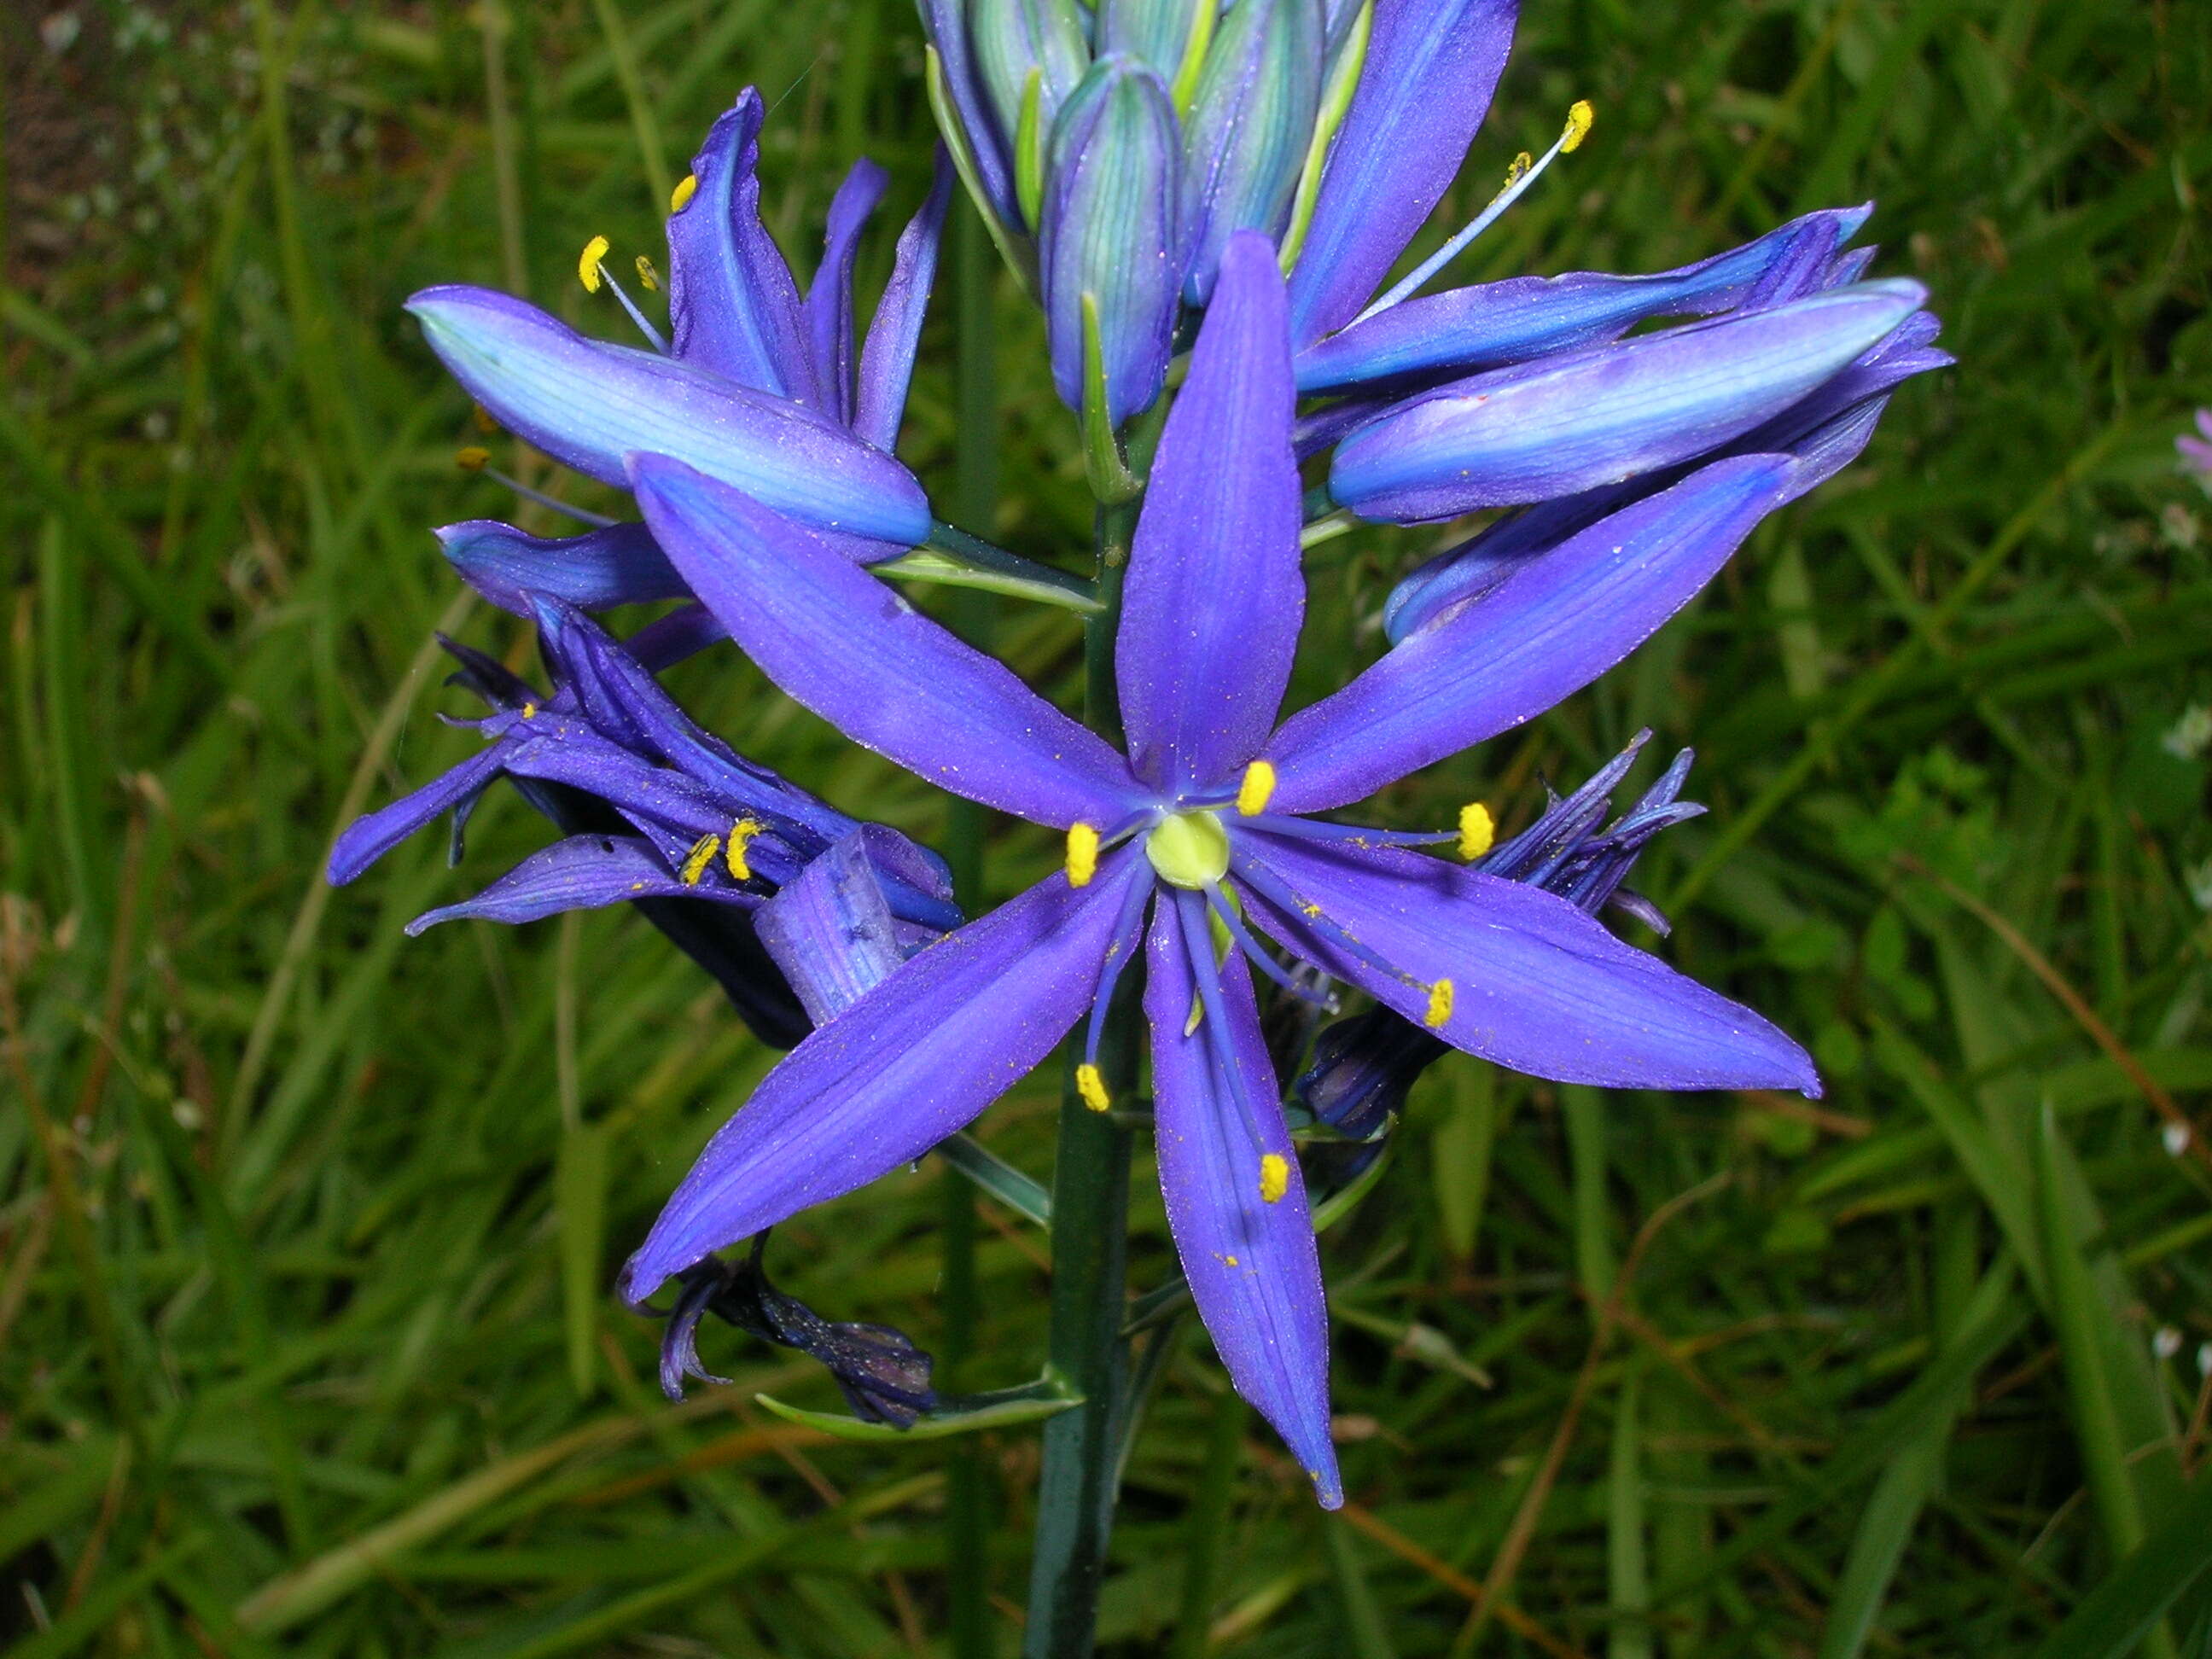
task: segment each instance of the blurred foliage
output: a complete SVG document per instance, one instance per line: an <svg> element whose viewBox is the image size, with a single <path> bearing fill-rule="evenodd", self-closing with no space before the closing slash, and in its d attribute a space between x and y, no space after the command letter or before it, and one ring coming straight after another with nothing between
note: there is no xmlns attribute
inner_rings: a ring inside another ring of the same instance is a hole
<svg viewBox="0 0 2212 1659"><path fill-rule="evenodd" d="M1829 1076L1826 1099L1601 1095L1445 1064L1418 1091L1382 1187L1328 1242L1349 1506L1324 1518L1191 1335L1170 1359L1130 1470L1106 1622L1116 1653L1680 1656L2209 1652L2204 1455L2212 1343L2207 788L2208 502L2170 441L2212 388L2203 191L2212 176L2212 32L2190 0L1530 0L1516 58L1443 233L1577 95L1597 102L1597 134L1463 261L1468 276L1664 265L1705 255L1814 205L1875 197L1883 269L1928 283L1960 367L1904 388L1863 465L1765 529L1705 600L1609 679L1532 727L1395 790L1389 820L1441 819L1477 792L1512 824L1644 725L1700 750L1692 792L1713 814L1662 839L1639 875L1678 923L1664 954L1803 1035ZM627 915L401 939L404 919L500 869L544 833L511 796L489 802L459 873L428 836L336 896L317 873L334 826L468 752L426 642L438 625L528 665L516 623L458 604L425 526L506 510L501 491L452 467L471 418L398 308L410 289L447 279L507 285L610 335L618 319L572 281L586 237L658 256L664 181L743 82L775 103L763 162L775 228L804 268L837 177L864 150L915 200L930 165L918 29L902 0L191 5L47 1L6 11L0 796L0 1627L27 1654L929 1654L946 1647L945 1449L975 1447L990 1513L996 1647L1011 1650L1035 1470L1034 1430L898 1444L845 1444L755 1407L757 1391L831 1406L824 1379L720 1332L705 1357L739 1382L666 1408L651 1383L656 1329L611 1300L611 1273L692 1154L769 1063L688 963ZM930 1164L781 1229L778 1275L817 1308L939 1339L943 1166ZM1038 325L1004 281L967 297L996 372L998 538L1064 558L1087 530L1078 452L1048 383ZM676 688L708 723L853 810L939 836L943 799L833 738L726 653L684 665ZM1373 655L1387 583L1437 537L1375 530L1317 549L1301 699ZM982 1201L970 1387L1030 1376L1042 1324L1041 1236ZM944 500L962 427L951 292L936 307L904 451ZM998 645L1041 684L1072 684L1075 635L1057 617L1002 613ZM1033 1080L982 1121L994 1150L1042 1174L1052 1100ZM988 880L1008 892L1051 856L1030 830L994 825ZM1156 1195L1137 1213L1139 1283L1170 1267Z"/></svg>

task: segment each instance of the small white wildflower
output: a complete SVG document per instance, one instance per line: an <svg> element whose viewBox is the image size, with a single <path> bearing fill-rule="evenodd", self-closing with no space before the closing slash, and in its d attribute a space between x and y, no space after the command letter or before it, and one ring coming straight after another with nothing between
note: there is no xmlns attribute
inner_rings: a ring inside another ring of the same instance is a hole
<svg viewBox="0 0 2212 1659"><path fill-rule="evenodd" d="M2154 1333L2152 1344L2154 1355L2161 1362L2172 1359L2181 1349L2184 1339L2181 1331L2176 1327L2168 1325L2161 1327Z"/></svg>
<svg viewBox="0 0 2212 1659"><path fill-rule="evenodd" d="M2182 874L2192 902L2202 910L2212 913L2212 859L2208 859L2195 866L2184 867Z"/></svg>
<svg viewBox="0 0 2212 1659"><path fill-rule="evenodd" d="M2212 708L2203 705L2191 705L2160 739L2161 747L2177 758L2188 761L2201 757L2212 744Z"/></svg>
<svg viewBox="0 0 2212 1659"><path fill-rule="evenodd" d="M2189 1126L2177 1122L2168 1122L2161 1129L2161 1141L2169 1156L2179 1158L2187 1150L2192 1137Z"/></svg>

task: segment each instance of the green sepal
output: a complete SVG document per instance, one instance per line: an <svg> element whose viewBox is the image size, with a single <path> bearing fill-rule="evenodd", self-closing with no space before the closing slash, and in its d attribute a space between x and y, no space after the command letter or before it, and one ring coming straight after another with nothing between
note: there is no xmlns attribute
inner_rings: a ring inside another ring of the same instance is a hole
<svg viewBox="0 0 2212 1659"><path fill-rule="evenodd" d="M1033 254L1025 240L1014 234L1002 222L981 181L975 157L946 88L941 59L933 46L925 46L925 81L929 103L955 167L999 252L1024 289L1025 297L1036 300L1038 287Z"/></svg>
<svg viewBox="0 0 2212 1659"><path fill-rule="evenodd" d="M873 567L878 574L905 580L997 592L1055 606L1086 617L1097 614L1103 608L1093 583L1085 578L1031 561L972 538L950 526L938 522L927 540L899 557Z"/></svg>
<svg viewBox="0 0 2212 1659"><path fill-rule="evenodd" d="M1134 500L1142 491L1142 482L1130 472L1110 419L1099 312L1096 295L1087 291L1081 295L1085 388L1082 415L1086 470L1094 496L1104 506L1115 506Z"/></svg>
<svg viewBox="0 0 2212 1659"><path fill-rule="evenodd" d="M1291 220L1280 245L1279 266L1286 275L1294 266L1310 228L1328 152L1356 92L1371 35L1375 0L1365 0L1334 62L1331 67L1293 204Z"/></svg>
<svg viewBox="0 0 2212 1659"><path fill-rule="evenodd" d="M1052 1202L1049 1192L1039 1182L1000 1157L964 1132L959 1132L939 1143L935 1150L952 1168L988 1194L1048 1232L1052 1224Z"/></svg>
<svg viewBox="0 0 2212 1659"><path fill-rule="evenodd" d="M1042 70L1032 68L1024 84L1015 138L1016 191L1018 204L1026 225L1033 228L1041 223L1045 167L1044 124L1042 114Z"/></svg>
<svg viewBox="0 0 2212 1659"><path fill-rule="evenodd" d="M1045 1420L1084 1402L1082 1397L1070 1393L1056 1382L1042 1379L1015 1388L956 1397L905 1427L866 1421L846 1414L817 1412L789 1405L763 1393L754 1395L757 1404L775 1415L843 1440L877 1443L945 1437Z"/></svg>

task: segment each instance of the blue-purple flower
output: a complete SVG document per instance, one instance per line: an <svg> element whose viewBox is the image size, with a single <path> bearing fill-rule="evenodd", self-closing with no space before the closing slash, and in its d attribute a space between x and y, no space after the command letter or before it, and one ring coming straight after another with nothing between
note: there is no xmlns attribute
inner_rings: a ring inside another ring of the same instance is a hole
<svg viewBox="0 0 2212 1659"><path fill-rule="evenodd" d="M853 556L871 562L894 556L927 537L932 522L922 488L893 455L950 194L947 170L900 239L894 272L863 342L856 344L851 277L860 234L888 187L884 171L866 159L856 164L833 199L823 264L803 295L759 216L756 169L763 106L750 88L714 125L670 205L668 288L672 330L666 338L635 308L606 268L605 240L594 239L579 266L587 288L611 288L646 336L648 349L594 340L528 302L483 288L447 285L422 290L408 301L434 351L492 417L555 459L607 484L625 484L624 456L640 449L675 456L832 538ZM468 521L438 532L455 568L495 605L526 616L529 593L549 593L583 607L682 597L685 590L641 525L594 520L586 534L549 541L490 520Z"/></svg>
<svg viewBox="0 0 2212 1659"><path fill-rule="evenodd" d="M1819 1089L1805 1052L1772 1025L1618 940L1570 899L1414 851L1443 840L1481 854L1487 817L1471 807L1455 834L1400 834L1318 817L1537 714L1615 663L1685 601L1789 482L1787 456L1746 456L1716 464L1727 489L1639 502L1607 544L1571 542L1389 654L1335 695L1276 723L1303 618L1299 482L1290 437L1295 394L1285 290L1273 246L1249 231L1229 239L1188 384L1168 418L1128 565L1116 659L1126 753L1076 724L855 565L725 483L663 456L633 457L631 483L670 561L772 680L852 738L953 792L1066 833L1066 868L982 918L921 949L796 1048L706 1149L627 1269L633 1300L716 1249L896 1169L971 1120L1091 1014L1078 1089L1099 1110L1110 1103L1094 1056L1103 1014L1122 971L1144 951L1160 1173L1175 1239L1195 1298L1233 1378L1297 1453L1325 1505L1341 1500L1328 1427L1326 1321L1314 1234L1253 991L1253 969L1311 995L1261 939L1468 1052L1544 1077L1618 1087Z"/></svg>
<svg viewBox="0 0 2212 1659"><path fill-rule="evenodd" d="M2212 486L2212 409L2200 409L2196 412L2195 422L2200 438L2181 434L2175 438L2175 446L2185 466L2209 486Z"/></svg>

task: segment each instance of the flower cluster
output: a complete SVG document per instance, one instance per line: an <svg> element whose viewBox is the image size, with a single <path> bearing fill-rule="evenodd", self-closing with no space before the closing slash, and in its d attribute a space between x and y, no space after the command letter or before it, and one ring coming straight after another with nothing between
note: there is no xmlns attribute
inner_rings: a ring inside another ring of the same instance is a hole
<svg viewBox="0 0 2212 1659"><path fill-rule="evenodd" d="M1449 825L1385 830L1340 816L1383 787L1539 715L1618 663L1698 593L1761 520L1852 459L1901 380L1945 362L1917 283L1867 277L1863 207L1815 211L1715 258L1649 276L1580 273L1419 291L1593 126L1588 106L1438 252L1382 288L1460 169L1510 46L1510 0L921 0L945 155L856 349L854 251L886 180L863 161L836 196L823 263L804 293L761 222L756 170L763 104L750 89L715 126L670 206L667 331L620 293L595 238L579 275L631 312L647 349L601 343L516 300L474 288L434 288L410 301L433 349L491 417L560 464L634 495L641 517L552 540L483 520L439 532L461 576L537 629L553 687L544 696L464 647L460 680L492 706L476 757L348 830L331 860L340 882L441 814L506 776L565 834L479 894L420 918L525 921L579 906L634 903L718 976L756 1030L793 1049L707 1147L624 1270L633 1303L679 1281L663 1381L680 1389L705 1312L824 1360L861 1416L903 1424L932 1409L927 1357L896 1332L823 1320L717 1253L915 1159L961 1129L1075 1031L1073 1110L1127 1110L1100 1057L1124 973L1140 972L1159 1177L1188 1288L1231 1376L1296 1453L1324 1505L1342 1499L1328 1424L1327 1316L1298 1131L1372 1145L1421 1069L1450 1049L1550 1079L1628 1088L1820 1090L1807 1054L1778 1028L1614 936L1601 911L1667 927L1623 882L1653 836L1703 810L1680 800L1687 751L1617 821L1610 807L1645 738L1502 843L1480 803ZM1119 731L1085 727L901 597L879 568L922 542L1002 574L1018 562L942 523L894 448L954 171L1040 303L1059 393L1112 443L1134 531L1118 581L1046 574L1110 643ZM963 921L939 860L901 836L850 817L699 730L656 684L660 666L726 637L794 701L927 781L1065 836L1062 866L995 911ZM1319 519L1419 524L1483 512L1482 528L1405 575L1383 605L1388 650L1329 695L1284 717L1304 609L1302 550ZM672 600L678 608L620 641L585 612ZM1311 1036L1338 987L1375 1005Z"/></svg>

